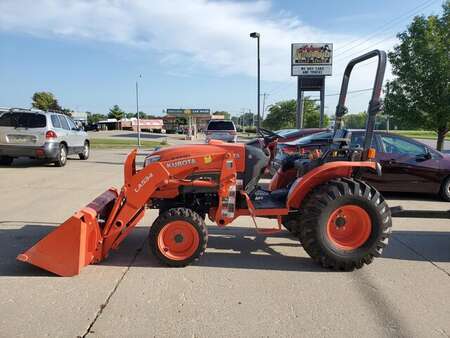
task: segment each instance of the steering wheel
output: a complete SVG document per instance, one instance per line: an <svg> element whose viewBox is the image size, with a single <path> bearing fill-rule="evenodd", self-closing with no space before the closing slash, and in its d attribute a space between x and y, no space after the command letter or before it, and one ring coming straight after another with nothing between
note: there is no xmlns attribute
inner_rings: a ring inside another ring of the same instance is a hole
<svg viewBox="0 0 450 338"><path fill-rule="evenodd" d="M266 145L275 140L279 138L281 138L283 137L278 134L277 134L274 132L264 128L259 127L259 133L262 137L264 140Z"/></svg>

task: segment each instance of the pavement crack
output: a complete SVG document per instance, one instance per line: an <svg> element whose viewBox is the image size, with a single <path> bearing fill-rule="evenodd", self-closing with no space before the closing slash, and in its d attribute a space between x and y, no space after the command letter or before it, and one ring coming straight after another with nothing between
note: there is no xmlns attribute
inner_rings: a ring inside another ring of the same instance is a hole
<svg viewBox="0 0 450 338"><path fill-rule="evenodd" d="M86 331L83 335L77 337L80 338L85 338L90 333L94 333L91 330L94 325L101 315L109 303L112 297L115 293L128 272L133 265L136 260L138 255L142 251L145 244L145 239L142 244L140 246L136 251L130 263L122 274L121 276L114 286L112 290L109 294L104 303L100 305L100 307L91 323L89 325Z"/></svg>
<svg viewBox="0 0 450 338"><path fill-rule="evenodd" d="M397 241L408 249L414 253L419 256L426 261L427 261L433 265L436 268L441 271L449 277L450 277L450 273L446 271L446 270L442 268L430 259L416 250L405 242L393 235L393 236L390 237Z"/></svg>

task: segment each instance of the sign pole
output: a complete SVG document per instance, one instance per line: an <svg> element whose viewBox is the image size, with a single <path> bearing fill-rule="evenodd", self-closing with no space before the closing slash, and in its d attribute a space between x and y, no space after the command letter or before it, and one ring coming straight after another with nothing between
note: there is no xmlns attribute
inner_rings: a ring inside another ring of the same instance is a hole
<svg viewBox="0 0 450 338"><path fill-rule="evenodd" d="M325 99L325 76L323 79L323 84L320 90L320 118L319 127L322 128L323 128L324 117Z"/></svg>
<svg viewBox="0 0 450 338"><path fill-rule="evenodd" d="M296 118L296 128L299 129L303 128L303 118L304 94L302 88L302 79L299 75L297 78L297 97Z"/></svg>

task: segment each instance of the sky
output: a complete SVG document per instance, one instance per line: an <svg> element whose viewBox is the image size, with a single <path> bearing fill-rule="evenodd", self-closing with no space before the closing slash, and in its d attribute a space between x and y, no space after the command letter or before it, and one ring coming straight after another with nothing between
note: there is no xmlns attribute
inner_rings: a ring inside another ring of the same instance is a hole
<svg viewBox="0 0 450 338"><path fill-rule="evenodd" d="M333 75L326 78L325 113L334 115L343 70L350 59L373 49L391 50L397 42L396 34L405 30L415 15L441 14L442 0L341 0L337 1L275 0L218 1L196 0L174 0L166 1L142 0L0 0L0 107L30 107L32 94L37 91L49 91L55 94L61 106L77 111L88 111L105 114L115 103L128 112L136 111L135 82L139 82L139 109L149 114L161 115L164 108L209 108L213 111L229 111L233 116L249 110L256 113L256 40L249 37L249 32L258 31L261 35L261 93L267 93L265 107L278 101L296 97L296 79L290 75L290 43L305 42L328 42L334 44ZM362 91L372 86L376 63L369 61L354 69L348 91L359 91L348 96L347 103L350 113L367 109L370 91ZM393 78L388 64L385 79ZM315 99L319 93L307 93Z"/></svg>

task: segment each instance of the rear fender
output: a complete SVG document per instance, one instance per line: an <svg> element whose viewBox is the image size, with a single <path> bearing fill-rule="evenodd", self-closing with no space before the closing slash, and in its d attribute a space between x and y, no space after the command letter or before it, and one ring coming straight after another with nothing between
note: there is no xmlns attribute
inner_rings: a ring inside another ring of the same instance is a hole
<svg viewBox="0 0 450 338"><path fill-rule="evenodd" d="M381 174L381 167L377 162L365 161L361 162L339 161L334 162L329 162L315 168L296 180L290 189L287 200L287 204L288 208L299 208L303 200L310 191L315 187L332 179L343 177L349 177L352 175L354 168L367 168Z"/></svg>

